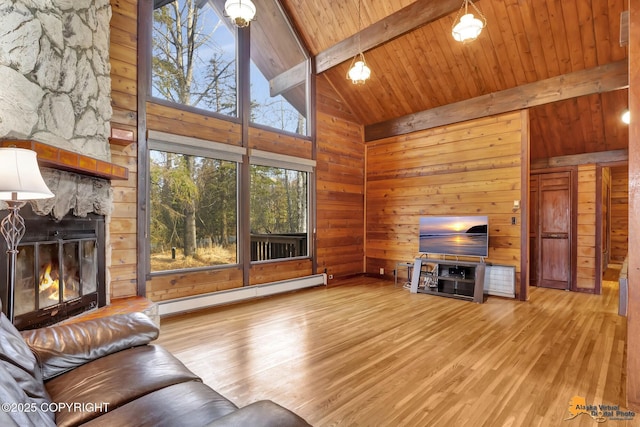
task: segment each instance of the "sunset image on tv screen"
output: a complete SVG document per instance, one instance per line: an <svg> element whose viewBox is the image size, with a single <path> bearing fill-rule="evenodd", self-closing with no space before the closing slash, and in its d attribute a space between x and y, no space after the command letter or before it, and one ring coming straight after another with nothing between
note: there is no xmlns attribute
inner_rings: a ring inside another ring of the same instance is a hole
<svg viewBox="0 0 640 427"><path fill-rule="evenodd" d="M463 216L449 217L420 217L419 231L419 251L423 253L487 257L488 249L488 216Z"/></svg>

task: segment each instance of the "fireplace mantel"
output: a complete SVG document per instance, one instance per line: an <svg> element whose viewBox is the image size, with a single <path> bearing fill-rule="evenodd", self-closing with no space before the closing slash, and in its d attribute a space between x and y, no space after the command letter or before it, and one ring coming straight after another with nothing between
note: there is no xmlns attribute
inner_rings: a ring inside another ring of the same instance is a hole
<svg viewBox="0 0 640 427"><path fill-rule="evenodd" d="M114 180L128 180L128 169L118 165L66 150L33 140L1 140L0 146L5 147L15 146L21 148L30 149L36 152L38 161L41 166L54 168L91 176Z"/></svg>

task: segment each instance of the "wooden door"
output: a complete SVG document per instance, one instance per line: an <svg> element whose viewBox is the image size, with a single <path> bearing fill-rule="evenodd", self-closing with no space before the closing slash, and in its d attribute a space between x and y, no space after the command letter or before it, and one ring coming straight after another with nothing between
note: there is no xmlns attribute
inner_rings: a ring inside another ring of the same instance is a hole
<svg viewBox="0 0 640 427"><path fill-rule="evenodd" d="M573 219L573 183L571 170L562 172L535 173L531 175L529 185L530 190L529 239L530 268L529 273L531 285L557 289L572 289L573 258L571 250Z"/></svg>
<svg viewBox="0 0 640 427"><path fill-rule="evenodd" d="M536 228L535 242L532 251L533 260L531 264L537 267L537 286L559 289L570 289L572 282L572 253L571 249L572 233L572 195L573 191L571 171L564 172L545 173L537 175L537 218L531 218L538 223L531 223L532 228ZM536 209L533 203L531 209Z"/></svg>

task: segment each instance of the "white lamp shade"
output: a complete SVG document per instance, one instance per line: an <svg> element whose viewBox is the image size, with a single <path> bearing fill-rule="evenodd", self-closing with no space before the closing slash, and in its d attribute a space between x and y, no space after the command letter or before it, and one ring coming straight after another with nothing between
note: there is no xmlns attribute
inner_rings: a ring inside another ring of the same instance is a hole
<svg viewBox="0 0 640 427"><path fill-rule="evenodd" d="M358 60L360 61L355 62L351 69L348 71L348 75L349 79L351 79L354 84L363 83L370 77L371 71L364 61Z"/></svg>
<svg viewBox="0 0 640 427"><path fill-rule="evenodd" d="M621 119L625 124L630 124L630 112L631 111L627 110L622 114Z"/></svg>
<svg viewBox="0 0 640 427"><path fill-rule="evenodd" d="M37 155L35 151L20 148L10 147L5 148L0 148L0 200L28 200L43 199L55 196L49 189L43 179L37 161Z"/></svg>
<svg viewBox="0 0 640 427"><path fill-rule="evenodd" d="M452 30L452 35L456 41L462 42L466 42L474 40L478 37L484 27L484 23L480 20L474 17L474 15L470 13L461 16L459 23L454 26Z"/></svg>
<svg viewBox="0 0 640 427"><path fill-rule="evenodd" d="M249 0L227 0L224 7L227 14L238 27L243 27L248 26L251 20L255 17L256 11L255 5Z"/></svg>

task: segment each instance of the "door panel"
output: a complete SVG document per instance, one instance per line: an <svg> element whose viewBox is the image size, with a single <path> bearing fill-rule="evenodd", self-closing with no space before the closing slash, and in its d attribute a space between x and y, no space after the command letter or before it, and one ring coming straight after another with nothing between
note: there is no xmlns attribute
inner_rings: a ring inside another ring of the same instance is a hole
<svg viewBox="0 0 640 427"><path fill-rule="evenodd" d="M563 289L568 289L567 285L570 280L570 269L567 264L566 254L568 254L570 249L568 238L543 238L541 251L542 257L541 263L543 267L542 274L541 286Z"/></svg>

